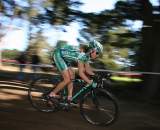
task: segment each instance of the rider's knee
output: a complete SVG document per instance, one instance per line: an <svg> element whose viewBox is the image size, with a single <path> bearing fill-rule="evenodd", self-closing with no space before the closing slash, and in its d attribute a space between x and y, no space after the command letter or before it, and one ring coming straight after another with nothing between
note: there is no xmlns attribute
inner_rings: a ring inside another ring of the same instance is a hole
<svg viewBox="0 0 160 130"><path fill-rule="evenodd" d="M71 79L69 78L65 78L64 80L65 84L69 84L71 81Z"/></svg>

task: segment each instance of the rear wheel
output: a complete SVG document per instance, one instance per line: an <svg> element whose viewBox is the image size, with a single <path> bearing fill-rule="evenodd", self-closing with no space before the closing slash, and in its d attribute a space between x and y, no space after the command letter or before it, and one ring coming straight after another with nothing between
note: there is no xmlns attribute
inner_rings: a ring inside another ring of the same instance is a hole
<svg viewBox="0 0 160 130"><path fill-rule="evenodd" d="M35 108L40 111L45 112L52 112L56 110L56 108L54 102L53 102L48 99L47 98L47 94L49 94L49 92L56 86L51 82L52 81L46 78L43 79L38 79L34 81L30 84L30 89L29 87L28 94L29 100L34 108Z"/></svg>
<svg viewBox="0 0 160 130"><path fill-rule="evenodd" d="M97 88L92 91L86 94L82 100L81 99L80 106L80 110L82 117L90 123L94 125L108 125L112 123L117 119L118 115L118 105L116 100L114 96L112 95L107 91L101 88Z"/></svg>

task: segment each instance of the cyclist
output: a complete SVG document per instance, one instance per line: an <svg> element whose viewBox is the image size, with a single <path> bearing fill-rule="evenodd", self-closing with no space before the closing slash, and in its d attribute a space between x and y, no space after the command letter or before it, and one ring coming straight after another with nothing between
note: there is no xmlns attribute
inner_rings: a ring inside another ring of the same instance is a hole
<svg viewBox="0 0 160 130"><path fill-rule="evenodd" d="M61 41L62 44L57 47L53 52L53 59L56 65L56 66L61 73L63 78L63 81L60 82L53 91L48 94L49 98L57 98L59 97L58 92L62 89L67 85L68 89L68 101L71 101L72 97L73 88L73 84L72 79L74 79L74 76L73 71L69 63L75 62L77 63L79 76L88 84L92 84L93 81L90 79L88 75L94 75L94 72L93 72L89 63L90 63L90 59L95 59L102 54L103 48L103 46L98 42L94 40L95 41L90 42L88 45L80 44L80 47L78 48L75 47L67 44L67 42L63 41Z"/></svg>

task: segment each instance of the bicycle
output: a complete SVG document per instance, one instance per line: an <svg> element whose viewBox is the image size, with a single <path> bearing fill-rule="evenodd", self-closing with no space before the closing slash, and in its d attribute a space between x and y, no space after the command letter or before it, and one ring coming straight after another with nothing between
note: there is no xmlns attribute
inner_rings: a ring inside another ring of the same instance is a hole
<svg viewBox="0 0 160 130"><path fill-rule="evenodd" d="M95 88L93 85L88 85L86 86L84 81L81 79L77 78L73 80L74 84L74 88L76 83L77 84L81 85L81 89L76 92L73 96L71 103L67 103L67 93L66 89L64 89L60 92L61 98L53 101L53 100L46 98L46 94L47 96L54 88L54 86L61 81L61 76L59 75L55 75L51 78L40 78L34 81L32 81L28 90L28 94L29 100L34 108L42 112L54 112L60 110L69 110L73 107L76 106L80 108L80 113L85 120L89 123L95 125L109 125L113 123L117 119L119 111L117 100L110 92L105 89L107 88L104 89L105 82L103 81L107 80L106 76L109 77L108 74L101 74L103 75L94 76L93 81L97 84ZM74 104L77 103L76 105Z"/></svg>

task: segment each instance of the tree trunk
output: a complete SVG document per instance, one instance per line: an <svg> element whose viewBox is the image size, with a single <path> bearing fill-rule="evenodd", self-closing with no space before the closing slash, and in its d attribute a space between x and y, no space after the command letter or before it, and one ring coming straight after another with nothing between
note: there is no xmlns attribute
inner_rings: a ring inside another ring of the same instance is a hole
<svg viewBox="0 0 160 130"><path fill-rule="evenodd" d="M159 22L158 20L154 22L153 29L153 38L152 40L154 44L154 49L153 51L155 52L152 58L153 58L152 63L152 72L159 72L160 74L160 42L159 44L160 38L159 36L160 32L160 20ZM149 84L146 87L146 95L147 99L157 98L158 94L159 96L160 86L160 75L151 75L149 80Z"/></svg>
<svg viewBox="0 0 160 130"><path fill-rule="evenodd" d="M143 13L143 21L144 26L142 29L142 34L143 40L140 51L141 51L140 59L139 63L142 71L155 72L160 72L160 43L159 45L160 38L159 33L160 35L160 20L159 16L154 14L154 17L152 13L153 10L151 5L149 1L147 0L144 2ZM145 99L149 100L152 99L157 98L158 94L159 96L160 86L160 75L157 75L149 74L144 76L144 95Z"/></svg>

